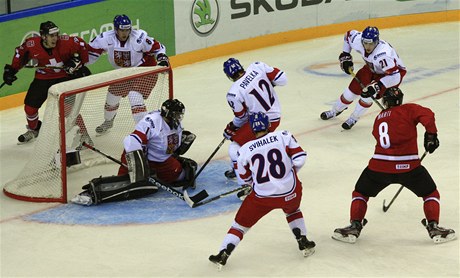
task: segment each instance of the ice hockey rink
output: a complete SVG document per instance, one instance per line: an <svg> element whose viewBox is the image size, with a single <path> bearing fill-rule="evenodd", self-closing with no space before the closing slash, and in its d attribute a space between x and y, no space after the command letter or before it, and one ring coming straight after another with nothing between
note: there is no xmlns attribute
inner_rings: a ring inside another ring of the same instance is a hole
<svg viewBox="0 0 460 278"><path fill-rule="evenodd" d="M292 132L308 154L307 162L299 174L304 186L302 208L308 231L308 238L317 242L316 254L304 259L281 211L273 211L251 229L220 272L208 260L209 255L217 253L240 201L233 195L194 209L189 208L182 201L163 192L145 199L90 207L52 203L32 203L14 200L0 194L1 218L1 273L2 277L386 277L459 277L459 239L435 246L420 221L423 217L422 201L405 188L387 212L382 211L383 199L388 203L400 185L392 185L368 202L367 223L355 245L343 243L330 239L334 229L348 225L349 207L355 182L373 153L374 141L371 132L373 120L379 110L375 104L350 131L342 131L341 124L352 112L354 105L336 119L323 121L318 117L322 111L328 110L352 78L341 72L337 58L342 49L342 35L286 44L232 55L245 66L254 61L261 61L284 70L288 77L288 86L276 87L281 102L283 117L279 129L286 129ZM381 38L391 43L407 66L408 72L401 88L405 94L404 102L414 102L431 108L436 114L440 147L422 161L437 183L441 198L441 226L459 231L459 75L459 22L453 22L379 30ZM222 63L229 57L221 57L174 69L174 94L187 106L183 125L198 136L187 155L202 165L222 139L222 130L233 117L224 97L231 84L222 71ZM16 137L24 131L25 120L22 106L0 112L1 138L1 184L15 177L21 170L33 150L33 144L16 146ZM206 188L212 195L220 190L225 191L234 186L222 178L228 162L227 141L198 179L197 191ZM81 186L100 174L88 169L74 175L68 196L79 193ZM419 127L419 154L423 153L423 129ZM359 55L354 51L355 70L363 64Z"/></svg>

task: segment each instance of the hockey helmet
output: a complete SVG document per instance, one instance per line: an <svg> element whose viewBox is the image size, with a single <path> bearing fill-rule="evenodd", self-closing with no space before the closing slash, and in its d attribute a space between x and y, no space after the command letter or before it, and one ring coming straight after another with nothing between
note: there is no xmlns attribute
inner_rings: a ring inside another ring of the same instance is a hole
<svg viewBox="0 0 460 278"><path fill-rule="evenodd" d="M226 75L230 80L235 81L239 72L244 71L244 69L238 60L234 58L229 58L228 60L224 62L223 66L223 70Z"/></svg>
<svg viewBox="0 0 460 278"><path fill-rule="evenodd" d="M41 36L42 36L50 34L54 34L59 33L60 30L59 29L56 24L51 21L47 21L40 24L40 29L39 31Z"/></svg>
<svg viewBox="0 0 460 278"><path fill-rule="evenodd" d="M131 21L127 15L123 14L121 15L116 15L114 18L113 23L114 27L117 31L119 29L123 30L127 30L131 29L132 25L131 26Z"/></svg>
<svg viewBox="0 0 460 278"><path fill-rule="evenodd" d="M268 130L268 129L270 126L269 118L268 117L265 113L261 112L257 112L259 113L250 114L249 117L249 121L251 128L254 133Z"/></svg>
<svg viewBox="0 0 460 278"><path fill-rule="evenodd" d="M401 90L397 87L393 87L386 89L386 90L383 95L383 103L386 108L389 108L394 106L398 106L402 104L404 95Z"/></svg>
<svg viewBox="0 0 460 278"><path fill-rule="evenodd" d="M365 28L362 33L362 43L366 43L368 44L373 43L375 46L379 41L379 31L377 27L369 26Z"/></svg>
<svg viewBox="0 0 460 278"><path fill-rule="evenodd" d="M176 99L169 99L164 102L163 103L161 107L161 116L162 116L168 120L171 128L177 128L182 120L185 112L185 107L182 102Z"/></svg>

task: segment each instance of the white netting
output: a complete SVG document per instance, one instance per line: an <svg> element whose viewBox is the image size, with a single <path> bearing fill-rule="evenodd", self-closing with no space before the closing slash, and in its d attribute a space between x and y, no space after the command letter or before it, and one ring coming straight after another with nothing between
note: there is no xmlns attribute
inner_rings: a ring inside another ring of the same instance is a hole
<svg viewBox="0 0 460 278"><path fill-rule="evenodd" d="M31 144L35 144L34 150L24 168L16 179L8 182L4 187L4 193L11 197L28 201L67 201L67 177L72 172L109 162L109 160L91 150L83 148L79 151L82 163L68 167L62 167L61 153L71 152L80 149L82 141L92 144L101 151L119 160L123 149L123 138L134 130L135 123L131 111L131 103L128 96L122 98L112 127L109 132L100 136L94 130L104 122L104 108L108 89L117 94L126 94L133 91L140 92L144 95L144 102L148 111L159 109L163 101L172 97L172 75L170 70L162 67L139 67L115 70L57 84L50 88L44 115L41 119L43 123L36 141ZM61 132L60 121L65 122Z"/></svg>

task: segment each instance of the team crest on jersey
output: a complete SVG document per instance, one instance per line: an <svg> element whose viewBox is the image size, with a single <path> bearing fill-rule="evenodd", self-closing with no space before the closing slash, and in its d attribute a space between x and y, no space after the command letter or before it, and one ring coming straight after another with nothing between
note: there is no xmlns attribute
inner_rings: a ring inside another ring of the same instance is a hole
<svg viewBox="0 0 460 278"><path fill-rule="evenodd" d="M131 67L131 52L129 51L123 51L115 50L114 53L114 61L116 64L117 65L121 67Z"/></svg>
<svg viewBox="0 0 460 278"><path fill-rule="evenodd" d="M179 138L178 134L175 133L173 134L168 135L167 140L167 148L166 152L167 154L171 154L174 153L175 148L179 143Z"/></svg>
<svg viewBox="0 0 460 278"><path fill-rule="evenodd" d="M28 40L26 44L26 46L30 48L35 46L35 41L31 40Z"/></svg>

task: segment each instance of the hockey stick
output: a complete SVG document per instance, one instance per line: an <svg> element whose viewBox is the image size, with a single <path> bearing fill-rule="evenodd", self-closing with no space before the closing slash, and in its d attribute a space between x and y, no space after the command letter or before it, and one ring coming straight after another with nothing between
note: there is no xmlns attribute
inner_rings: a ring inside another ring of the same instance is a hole
<svg viewBox="0 0 460 278"><path fill-rule="evenodd" d="M400 193L404 187L405 186L400 186L400 187L397 192L388 205L389 206L385 206L385 198L383 201L383 211L386 212L390 207ZM425 151L422 156L420 160L420 162L424 159L427 154L427 151Z"/></svg>
<svg viewBox="0 0 460 278"><path fill-rule="evenodd" d="M244 185L244 186L225 192L219 195L213 197L209 199L199 202L194 202L188 195L187 191L185 189L184 192L184 196L185 200L189 205L189 206L193 208L204 205L211 202L215 201L221 198L231 194L237 192L244 190L249 187L251 187L248 185Z"/></svg>
<svg viewBox="0 0 460 278"><path fill-rule="evenodd" d="M0 90L5 84L6 86L6 82L4 82L0 85Z"/></svg>
<svg viewBox="0 0 460 278"><path fill-rule="evenodd" d="M51 66L47 65L43 66L27 65L25 65L24 68L33 69L64 69L64 67L62 66Z"/></svg>
<svg viewBox="0 0 460 278"><path fill-rule="evenodd" d="M189 197L187 193L188 200L186 200L184 196L186 191L184 189L184 194L181 192L169 186L163 184L152 177L148 177L148 182L157 186L171 194L186 202L188 205L192 207L189 203L189 199L192 203L197 203L203 200L209 196L205 189L199 192L196 195ZM116 163L127 168L127 165L124 164L120 161L102 152L94 147L84 142L81 144L91 150L96 152Z"/></svg>
<svg viewBox="0 0 460 278"><path fill-rule="evenodd" d="M349 71L353 78L358 82L362 89L364 89L365 88L364 84L363 84L352 70ZM373 96L371 96L372 100L379 106L381 110L384 110L384 108L378 100Z"/></svg>
<svg viewBox="0 0 460 278"><path fill-rule="evenodd" d="M226 140L226 138L223 138L223 139L219 144L217 147L206 161L196 174L193 179L190 183L191 184L193 184L199 175L207 165L213 157L215 155L225 142Z"/></svg>

